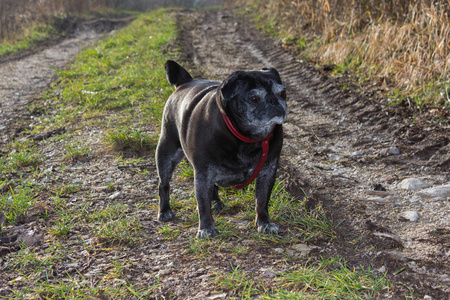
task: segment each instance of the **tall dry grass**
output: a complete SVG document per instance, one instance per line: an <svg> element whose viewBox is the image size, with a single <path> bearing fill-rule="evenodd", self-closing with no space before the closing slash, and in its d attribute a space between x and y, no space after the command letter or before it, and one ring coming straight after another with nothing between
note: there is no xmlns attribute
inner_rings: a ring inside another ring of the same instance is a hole
<svg viewBox="0 0 450 300"><path fill-rule="evenodd" d="M37 22L45 22L52 16L63 14L66 15L82 14L107 5L109 0L0 0L0 40L13 38L21 29Z"/></svg>
<svg viewBox="0 0 450 300"><path fill-rule="evenodd" d="M323 65L335 64L352 69L363 79L378 80L383 83L390 82L391 94L398 98L411 98L419 106L425 103L450 105L449 65L450 61L450 0L409 0L370 0L364 1L346 0L228 0L228 4L244 6L251 12L256 12L260 20L265 20L272 32L288 41L302 41L303 54Z"/></svg>

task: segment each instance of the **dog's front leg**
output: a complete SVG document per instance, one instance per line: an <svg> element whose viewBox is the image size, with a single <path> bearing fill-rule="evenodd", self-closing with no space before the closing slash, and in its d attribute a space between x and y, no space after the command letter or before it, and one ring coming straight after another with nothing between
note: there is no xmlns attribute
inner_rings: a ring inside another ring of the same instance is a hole
<svg viewBox="0 0 450 300"><path fill-rule="evenodd" d="M196 200L197 201L199 220L199 227L197 237L201 239L218 235L218 232L215 228L211 210L211 204L214 193L214 184L211 178L207 174L207 172L197 172L196 170L194 180Z"/></svg>
<svg viewBox="0 0 450 300"><path fill-rule="evenodd" d="M271 222L268 211L268 206L271 194L275 181L276 167L277 163L275 162L266 167L261 171L256 180L255 195L256 193L256 224L259 232L266 233L279 233L279 227L275 223Z"/></svg>

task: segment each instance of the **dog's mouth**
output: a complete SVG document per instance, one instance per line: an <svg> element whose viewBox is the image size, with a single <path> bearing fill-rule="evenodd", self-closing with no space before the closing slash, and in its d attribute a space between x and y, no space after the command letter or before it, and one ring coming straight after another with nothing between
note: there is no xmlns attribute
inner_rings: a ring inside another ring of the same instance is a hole
<svg viewBox="0 0 450 300"><path fill-rule="evenodd" d="M286 120L287 116L286 112L285 111L275 110L270 117L269 123L277 124L280 125Z"/></svg>

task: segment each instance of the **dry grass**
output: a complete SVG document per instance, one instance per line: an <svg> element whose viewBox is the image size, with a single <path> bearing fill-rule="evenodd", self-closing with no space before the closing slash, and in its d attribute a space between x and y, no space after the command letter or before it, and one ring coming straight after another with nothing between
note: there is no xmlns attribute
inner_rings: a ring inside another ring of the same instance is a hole
<svg viewBox="0 0 450 300"><path fill-rule="evenodd" d="M67 15L82 14L93 10L97 8L106 6L110 0L38 0L0 0L0 40L7 39L12 39L24 28L28 27L37 22L46 22L51 16L60 15Z"/></svg>
<svg viewBox="0 0 450 300"><path fill-rule="evenodd" d="M419 0L415 1L373 0L366 1L324 0L296 0L292 1L254 0L229 0L228 3L251 7L250 11L258 13L260 20L265 20L265 29L283 39L287 46L296 48L307 58L322 65L335 64L341 69L350 70L362 80L378 81L383 84L390 83L386 88L390 90L390 96L399 100L413 100L419 107L424 104L442 106L450 106L449 64L450 60L450 0L442 1Z"/></svg>

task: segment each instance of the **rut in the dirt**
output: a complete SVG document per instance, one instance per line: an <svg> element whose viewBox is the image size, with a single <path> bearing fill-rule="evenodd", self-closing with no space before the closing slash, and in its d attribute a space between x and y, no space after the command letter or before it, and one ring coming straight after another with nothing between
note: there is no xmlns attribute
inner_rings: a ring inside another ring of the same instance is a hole
<svg viewBox="0 0 450 300"><path fill-rule="evenodd" d="M338 228L340 238L350 241L356 235L361 240L354 249L350 244L329 247L329 251L343 256L356 265L370 265L387 268L390 275L402 267L407 270L401 274L391 276L391 280L408 282L414 288L441 296L449 292L448 287L450 253L448 244L439 242L432 234L437 230L448 232L450 204L447 196L431 200L423 198L418 202L411 201L412 193L399 188L400 181L405 178L420 178L435 187L449 183L449 130L438 125L425 129L426 123L413 126L404 122L402 108L391 108L356 93L345 93L323 72L300 62L281 47L262 37L244 21L227 12L218 11L205 14L196 14L196 24L190 24L187 14L179 17L185 40L185 59L192 60L205 77L221 80L235 70L260 69L264 67L276 67L289 91L289 116L285 126L285 140L282 157L281 169L285 171L292 192L311 198L312 203L323 202ZM403 216L411 211L420 214L420 222L409 221ZM190 33L185 31L189 26L195 27ZM425 133L433 131L433 137Z"/></svg>

